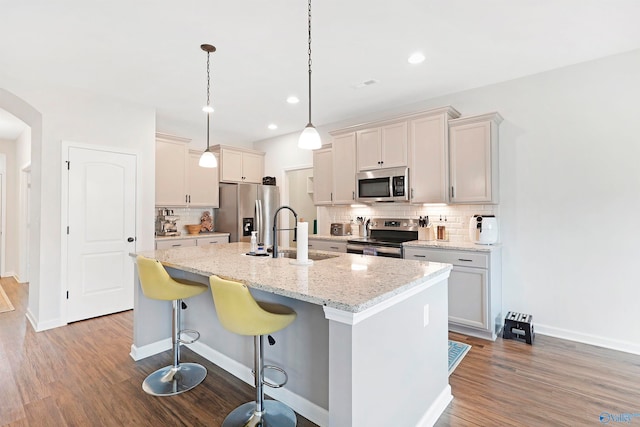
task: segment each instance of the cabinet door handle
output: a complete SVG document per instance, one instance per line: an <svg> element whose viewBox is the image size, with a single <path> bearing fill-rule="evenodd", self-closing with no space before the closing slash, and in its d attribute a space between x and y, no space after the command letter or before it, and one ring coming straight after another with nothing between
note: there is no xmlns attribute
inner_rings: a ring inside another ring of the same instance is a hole
<svg viewBox="0 0 640 427"><path fill-rule="evenodd" d="M189 203L191 203L191 199L189 194L188 199Z"/></svg>
<svg viewBox="0 0 640 427"><path fill-rule="evenodd" d="M352 191L352 200L355 200L355 191Z"/></svg>
<svg viewBox="0 0 640 427"><path fill-rule="evenodd" d="M427 256L423 255L414 254L413 257L420 258L427 258L425 257Z"/></svg>
<svg viewBox="0 0 640 427"><path fill-rule="evenodd" d="M414 190L415 189L411 188L410 197L412 200L414 197Z"/></svg>
<svg viewBox="0 0 640 427"><path fill-rule="evenodd" d="M188 195L185 194L185 203L188 203Z"/></svg>
<svg viewBox="0 0 640 427"><path fill-rule="evenodd" d="M451 198L452 198L456 197L454 195L454 188L452 185L451 190Z"/></svg>
<svg viewBox="0 0 640 427"><path fill-rule="evenodd" d="M458 261L465 262L470 262L474 261L472 259L468 259L458 258Z"/></svg>
<svg viewBox="0 0 640 427"><path fill-rule="evenodd" d="M333 201L333 194L331 191L330 196L330 200Z"/></svg>

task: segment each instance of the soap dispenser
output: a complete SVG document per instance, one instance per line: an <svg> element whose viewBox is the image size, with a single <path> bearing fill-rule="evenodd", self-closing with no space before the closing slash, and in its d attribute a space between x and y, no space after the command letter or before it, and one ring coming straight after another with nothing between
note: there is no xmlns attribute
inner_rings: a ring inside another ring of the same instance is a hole
<svg viewBox="0 0 640 427"><path fill-rule="evenodd" d="M253 231L251 232L250 247L250 253L251 255L255 255L257 250L257 231Z"/></svg>

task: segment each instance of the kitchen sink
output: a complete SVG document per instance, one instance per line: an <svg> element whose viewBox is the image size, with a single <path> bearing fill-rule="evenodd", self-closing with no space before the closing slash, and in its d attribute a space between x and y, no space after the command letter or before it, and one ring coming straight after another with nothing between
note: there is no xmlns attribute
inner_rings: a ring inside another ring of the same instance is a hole
<svg viewBox="0 0 640 427"><path fill-rule="evenodd" d="M319 261L328 259L338 257L338 255L327 254L314 252L308 252L308 259L315 261ZM297 251L293 250L278 250L278 257L281 257L295 259L297 258Z"/></svg>

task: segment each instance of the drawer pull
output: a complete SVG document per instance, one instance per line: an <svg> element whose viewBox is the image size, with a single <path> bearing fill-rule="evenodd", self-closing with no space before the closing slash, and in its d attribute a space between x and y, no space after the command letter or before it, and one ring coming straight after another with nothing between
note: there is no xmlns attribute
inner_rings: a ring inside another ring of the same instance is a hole
<svg viewBox="0 0 640 427"><path fill-rule="evenodd" d="M332 249L338 250L340 248L335 246L330 246L331 250Z"/></svg>
<svg viewBox="0 0 640 427"><path fill-rule="evenodd" d="M419 258L426 258L426 257L425 255L421 255L415 254L412 256Z"/></svg>
<svg viewBox="0 0 640 427"><path fill-rule="evenodd" d="M472 259L468 259L458 258L458 261L467 262L473 262L473 260Z"/></svg>
<svg viewBox="0 0 640 427"><path fill-rule="evenodd" d="M182 246L182 244L172 244L172 247L178 247Z"/></svg>

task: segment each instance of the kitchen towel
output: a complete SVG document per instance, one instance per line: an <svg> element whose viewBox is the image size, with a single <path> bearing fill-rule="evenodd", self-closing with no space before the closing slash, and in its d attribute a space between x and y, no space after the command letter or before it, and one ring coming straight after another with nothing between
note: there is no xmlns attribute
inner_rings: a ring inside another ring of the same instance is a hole
<svg viewBox="0 0 640 427"><path fill-rule="evenodd" d="M300 263L306 263L308 260L308 222L298 222L297 227L297 261Z"/></svg>

